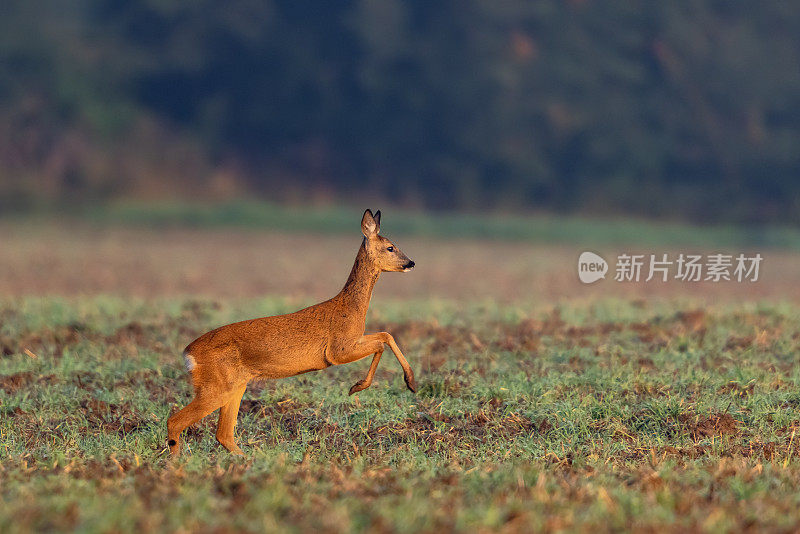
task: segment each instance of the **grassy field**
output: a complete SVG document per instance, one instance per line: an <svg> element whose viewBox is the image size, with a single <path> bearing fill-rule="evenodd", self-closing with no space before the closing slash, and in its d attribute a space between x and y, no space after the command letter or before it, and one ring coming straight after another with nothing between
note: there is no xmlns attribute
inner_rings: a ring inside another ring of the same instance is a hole
<svg viewBox="0 0 800 534"><path fill-rule="evenodd" d="M419 390L415 396L405 389L400 368L387 352L372 388L348 398L347 389L367 372L368 361L284 380L252 385L245 396L237 431L245 458L232 457L215 443L211 417L189 431L181 459L169 461L164 443L166 417L190 399L190 389L179 354L185 344L208 328L238 319L293 310L305 303L302 299L170 299L97 296L58 298L21 297L0 302L0 531L77 530L90 532L193 531L481 531L572 530L601 532L630 528L643 531L796 531L800 522L800 460L798 456L800 307L793 304L711 304L701 310L682 299L618 299L607 296L567 303L496 305L439 300L394 299L384 294L374 300L367 328L393 331L417 373Z"/></svg>
<svg viewBox="0 0 800 534"><path fill-rule="evenodd" d="M800 526L800 415L798 352L800 334L800 234L797 230L712 228L544 217L448 215L424 216L392 210L383 213L384 232L418 263L412 274L385 274L377 285L366 329L392 331L417 373L418 394L406 390L398 363L386 352L372 388L349 398L347 390L367 373L368 360L284 380L252 384L245 396L236 433L246 457L232 457L214 440L215 416L188 430L182 458L168 459L165 443L166 417L190 400L191 390L180 354L184 346L206 330L232 321L291 311L332 296L342 287L360 241L357 210L304 210L238 203L219 207L121 206L53 217L0 220L0 532L55 531L111 532L342 531L398 532L473 531L797 531ZM586 287L576 279L576 259L585 248L610 259L621 252L759 252L765 256L758 283L618 283L608 279Z"/></svg>

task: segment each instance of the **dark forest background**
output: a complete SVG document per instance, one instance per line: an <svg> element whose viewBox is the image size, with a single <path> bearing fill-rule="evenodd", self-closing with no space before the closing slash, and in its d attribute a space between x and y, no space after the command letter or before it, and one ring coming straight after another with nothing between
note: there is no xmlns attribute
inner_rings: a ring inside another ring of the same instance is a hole
<svg viewBox="0 0 800 534"><path fill-rule="evenodd" d="M800 223L800 4L789 2L704 1L486 0L435 1L421 0L310 1L304 0L140 0L5 0L0 3L0 209L9 210L45 204L94 203L124 198L213 200L249 197L288 203L354 201L367 197L423 208L619 214L700 221Z"/></svg>

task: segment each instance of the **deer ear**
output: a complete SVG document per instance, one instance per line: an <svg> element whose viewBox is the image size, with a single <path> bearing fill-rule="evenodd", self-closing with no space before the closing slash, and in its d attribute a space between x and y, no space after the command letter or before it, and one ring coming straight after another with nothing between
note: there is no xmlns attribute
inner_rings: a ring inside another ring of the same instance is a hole
<svg viewBox="0 0 800 534"><path fill-rule="evenodd" d="M366 238L377 233L378 227L374 218L371 211L368 209L366 209L362 218L361 225L362 232Z"/></svg>
<svg viewBox="0 0 800 534"><path fill-rule="evenodd" d="M376 234L380 232L381 216L381 211L377 210L374 215L373 217L375 221L377 226L376 230Z"/></svg>

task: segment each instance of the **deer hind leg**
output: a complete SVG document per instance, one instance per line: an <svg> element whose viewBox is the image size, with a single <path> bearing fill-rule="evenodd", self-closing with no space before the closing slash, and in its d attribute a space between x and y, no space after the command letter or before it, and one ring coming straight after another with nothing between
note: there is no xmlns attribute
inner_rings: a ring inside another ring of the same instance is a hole
<svg viewBox="0 0 800 534"><path fill-rule="evenodd" d="M180 435L183 430L216 410L228 404L233 396L250 378L239 361L238 348L231 346L217 348L212 352L201 352L197 354L184 353L184 357L194 385L195 397L188 405L168 419L167 425L169 446L171 454L178 454L180 450ZM236 414L233 419L235 425ZM210 364L204 363L210 360Z"/></svg>
<svg viewBox="0 0 800 534"><path fill-rule="evenodd" d="M220 412L216 436L217 441L233 454L242 455L242 451L235 442L234 431L242 398L246 388L246 384L236 388L228 398L228 402L220 408Z"/></svg>
<svg viewBox="0 0 800 534"><path fill-rule="evenodd" d="M383 352L383 344L381 344L381 348L375 353L367 375L364 379L359 381L350 388L349 395L350 395L368 388L372 384L377 367Z"/></svg>
<svg viewBox="0 0 800 534"><path fill-rule="evenodd" d="M168 435L168 444L171 454L176 455L180 452L180 434L185 429L222 406L226 402L226 397L222 395L208 393L207 390L199 390L196 394L195 398L184 408L169 418L167 423Z"/></svg>

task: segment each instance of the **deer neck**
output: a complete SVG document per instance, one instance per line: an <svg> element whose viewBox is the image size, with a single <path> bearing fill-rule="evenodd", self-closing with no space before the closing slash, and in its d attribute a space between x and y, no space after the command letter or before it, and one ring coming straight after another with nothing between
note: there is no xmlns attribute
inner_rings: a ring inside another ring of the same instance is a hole
<svg viewBox="0 0 800 534"><path fill-rule="evenodd" d="M357 254L353 267L345 285L339 295L343 304L357 312L359 316L366 316L373 289L380 275L380 271L368 257L366 251L365 245L363 243Z"/></svg>

